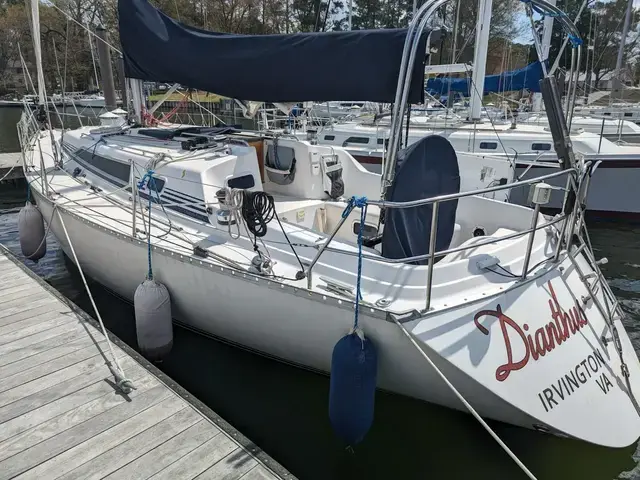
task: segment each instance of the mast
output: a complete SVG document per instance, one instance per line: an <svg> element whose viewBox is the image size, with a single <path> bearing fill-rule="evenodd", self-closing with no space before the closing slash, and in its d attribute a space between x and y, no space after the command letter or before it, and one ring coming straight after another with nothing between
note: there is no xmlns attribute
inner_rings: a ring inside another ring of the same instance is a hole
<svg viewBox="0 0 640 480"><path fill-rule="evenodd" d="M112 67L110 47L108 43L108 33L104 27L100 26L96 30L97 38L100 40L96 42L102 82L102 90L104 95L106 108L109 112L117 107L114 81Z"/></svg>
<svg viewBox="0 0 640 480"><path fill-rule="evenodd" d="M550 50L550 46L552 35L554 17L548 14L544 19L542 39L541 42L541 48L544 61L548 61ZM536 91L533 98L533 111L537 112L541 111L542 103L542 94ZM546 0L550 5L555 6L556 4L556 0Z"/></svg>
<svg viewBox="0 0 640 480"><path fill-rule="evenodd" d="M37 74L37 85L38 89L39 105L45 105L46 101L46 94L42 61L40 31L39 8L38 0L25 0L26 2L27 11L31 11L31 31L33 40L34 52Z"/></svg>
<svg viewBox="0 0 640 480"><path fill-rule="evenodd" d="M469 120L476 121L480 120L481 116L481 110L486 70L486 63L491 22L492 0L480 0L476 30L476 44L473 63L474 67L472 78L471 97L469 115Z"/></svg>
<svg viewBox="0 0 640 480"><path fill-rule="evenodd" d="M615 70L614 79L615 83L614 90L618 90L622 91L622 80L620 76L623 64L624 53L624 49L630 25L633 8L634 0L629 0L628 2L624 24L621 39L620 46L618 52Z"/></svg>

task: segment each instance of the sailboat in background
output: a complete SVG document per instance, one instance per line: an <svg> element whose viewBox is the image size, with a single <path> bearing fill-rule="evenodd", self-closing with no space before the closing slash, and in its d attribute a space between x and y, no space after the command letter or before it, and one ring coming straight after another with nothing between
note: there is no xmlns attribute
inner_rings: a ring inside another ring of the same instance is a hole
<svg viewBox="0 0 640 480"><path fill-rule="evenodd" d="M401 150L403 105L422 101L424 67L417 53L426 51L425 24L443 1L428 1L419 9L409 29L260 36L210 34L175 22L144 0L119 0L120 35L137 123L85 127L61 133L28 108L19 124L25 170L33 198L64 251L93 279L130 301L144 277L167 287L174 319L190 328L302 367L336 374L335 344L342 338L352 338L359 352L366 340L368 365L371 345L379 352L373 386L513 424L612 447L628 446L640 436L640 419L634 397L640 389L640 364L621 322L623 314L604 279L587 240L583 203L593 163L575 158L567 141L561 169L527 181L494 185L474 192L461 192L459 159L446 137L428 136ZM347 151L286 135L198 127L158 128L143 125L142 82L162 79L214 91L226 96L280 102L327 98L394 103L384 174L368 173ZM561 177L569 190L561 215L550 219L539 212L552 193L548 182ZM487 198L488 194L530 188L534 209ZM291 61L308 82L289 75ZM342 397L344 408L356 408L349 398ZM255 74L263 67L271 73L266 77ZM46 99L42 82L40 103Z"/></svg>
<svg viewBox="0 0 640 480"><path fill-rule="evenodd" d="M479 66L485 65L488 45L488 33L491 20L491 1L487 8L479 10L476 28L476 40L473 79L432 79L426 84L431 88L442 92L450 90L470 93L471 99L466 118L448 114L442 109L435 115L412 115L405 136L409 145L428 135L441 135L449 140L458 154L472 154L509 159L516 168L516 178L524 179L542 175L558 166L558 154L548 121L542 114L525 115L522 122L514 115L510 121L497 121L484 115L481 91L474 85L484 85L482 92L500 92L505 88L539 90L537 83L546 68L542 62L535 62L525 69L487 77ZM567 122L569 126L573 148L587 160L598 164L598 168L594 169L587 200L590 216L610 220L640 221L640 204L635 186L640 182L640 144L618 144L600 135L606 133L620 140L640 140L640 127L630 122L574 118L574 102L565 103ZM385 152L385 144L389 136L388 120L383 116L377 115L372 118L349 119L338 123L330 123L318 129L317 137L320 144L344 147L371 171L381 171ZM555 193L547 207L559 211L563 203L563 194ZM525 205L529 204L528 194L514 194L509 201ZM563 188L562 181L551 181L553 187ZM549 50L547 43L541 46L541 51ZM550 35L545 35L546 42L550 41Z"/></svg>

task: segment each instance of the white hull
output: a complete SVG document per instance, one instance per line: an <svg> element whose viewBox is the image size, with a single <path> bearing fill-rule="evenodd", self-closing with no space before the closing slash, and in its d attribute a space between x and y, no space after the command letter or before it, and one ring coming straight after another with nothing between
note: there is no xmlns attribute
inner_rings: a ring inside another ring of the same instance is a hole
<svg viewBox="0 0 640 480"><path fill-rule="evenodd" d="M497 304L521 325L528 323L531 332L551 321L550 294L543 286L551 280L564 309L571 309L572 297L563 283L567 283L576 296L587 293L567 259L562 264L564 275L555 270L514 290L479 299L462 307L404 324L421 341L425 351L452 382L483 416L528 428L537 428L603 445L619 447L633 443L640 430L640 422L626 393L622 390L619 360L611 343L606 348L598 337L607 327L591 301L585 309L589 325L567 340L571 345L558 345L547 357L528 361L527 376L513 370L509 381L499 382L494 377L497 368L505 362L505 341L498 322L488 316L479 321L492 332L486 337L474 324L474 315L484 310L495 310ZM353 305L328 296L310 299L305 291L223 268L200 262L196 257L176 255L167 250L153 249L154 277L169 287L173 314L177 320L191 327L288 362L324 372L329 372L333 346L349 329L353 321ZM68 212L62 214L77 255L86 274L114 292L129 300L146 273L146 243L107 230ZM390 391L457 409L465 410L392 321L366 314L360 323L379 350L378 387ZM640 365L618 320L634 383L640 380ZM575 420L586 410L594 411L588 425L577 436ZM68 256L72 257L59 221L54 220L52 229ZM518 335L510 331L514 361L523 357L523 343L517 343ZM50 218L53 204L36 193L37 202L45 218ZM579 380L578 388L566 384L565 373ZM482 384L496 386L491 391Z"/></svg>
<svg viewBox="0 0 640 480"><path fill-rule="evenodd" d="M97 98L77 98L72 100L75 105L79 107L101 108L105 107L105 100L102 96Z"/></svg>
<svg viewBox="0 0 640 480"><path fill-rule="evenodd" d="M575 269L567 252L562 250L557 264L551 260L558 237L553 225L539 230L532 240L528 278L519 281L530 235L520 233L532 223L545 224L546 219L532 216L532 210L485 198L470 196L458 199L456 224L450 246L463 248L444 256L433 269L430 309L425 312L427 266L363 260L360 326L378 349L378 388L456 409L465 409L394 320L401 322L422 350L482 416L612 447L628 446L640 436L640 418L632 397L640 392L640 363L618 317L613 318L622 343L622 360L611 338L610 327ZM227 228L217 225L215 211L199 222L182 213L175 213L168 208L166 213L154 207L151 234L154 278L166 285L170 293L174 318L187 326L281 360L322 372L330 371L333 347L352 327L354 316L353 298L328 289L329 281L355 286L356 258L348 255L352 224L336 243L345 245L343 253L327 252L315 266L310 281L293 279L298 269L277 225L270 224L265 241L280 277L251 274L244 266L254 256L250 242L230 239ZM141 148L179 152L180 144L128 136L106 138L98 148L72 150L97 141L82 130L65 133L64 169L54 168L49 134L41 134L25 147L26 175L39 208L68 256L74 259L58 216L62 216L84 273L129 301L147 273L147 247L142 216L137 216L137 234L133 237L131 200L123 189L113 190L113 175L123 175L113 168L98 174L100 162L75 174L83 150L85 161L104 162L108 156L146 162ZM246 174L257 155L249 146L239 146L227 154L221 150L185 152L190 161L179 161L154 169L159 178L166 178L163 192L182 187L180 195L215 194L197 182L193 172L180 169L201 165L206 186L222 184L215 175L235 160L238 174ZM328 224L336 208L342 213L345 202L284 198L276 206L293 243L317 242L325 227L303 227L314 222L314 205L324 205ZM282 190L316 180L304 162L329 148L281 138L280 145L295 147L298 161L294 183L276 186ZM379 183L344 152L334 151L343 161L345 188L355 187L373 199ZM492 258L513 274L507 278L477 263ZM44 196L38 167L41 157L48 171L49 198ZM594 271L580 253L574 259L585 273ZM215 255L244 261L231 269ZM631 397L620 365L623 360L629 368ZM301 259L309 261L317 250L300 247ZM603 303L605 291L599 286L595 297ZM487 229L480 238L470 233L478 228ZM211 255L194 255L194 245ZM497 243L510 231L517 236ZM267 180L262 188L277 188ZM368 216L366 221L375 224L377 218Z"/></svg>

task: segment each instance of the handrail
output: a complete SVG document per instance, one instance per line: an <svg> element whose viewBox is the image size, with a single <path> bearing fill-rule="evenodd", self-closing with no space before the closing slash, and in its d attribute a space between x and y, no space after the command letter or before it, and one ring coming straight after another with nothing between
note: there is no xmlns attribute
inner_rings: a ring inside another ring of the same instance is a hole
<svg viewBox="0 0 640 480"><path fill-rule="evenodd" d="M549 179L567 175L570 182L571 175L576 173L575 169L565 169L553 173L534 178L473 191L450 194L424 199L405 202L391 202L383 200L367 200L367 204L390 208L411 208L423 205L434 204L432 215L433 216L429 242L433 241L435 249L434 230L437 226L437 207L439 203L477 195L515 188L536 183ZM353 253L344 250L330 248L329 246L347 218L343 216L331 233L326 242L319 246L319 250L304 271L299 272L302 278L307 277L307 288L311 289L312 283L312 270L325 250L351 255ZM458 249L451 249L445 252L434 252L431 248L429 254L399 259L390 259L363 254L363 258L380 261L387 263L406 263L429 259L428 283L431 281L433 265L436 257L462 250L471 247L465 247ZM538 229L534 227L505 237L504 239L513 238L525 234L534 232ZM537 222L539 208L535 208L532 226ZM430 288L427 290L427 310L430 304ZM499 241L494 238L491 242L475 244L474 247ZM555 220L544 227L559 222ZM527 257L532 253L527 250Z"/></svg>
<svg viewBox="0 0 640 480"><path fill-rule="evenodd" d="M481 195L498 191L510 189L539 182L574 172L573 168L563 170L531 179L523 180L493 187L488 187L483 189L444 195L423 199L404 202L394 202L382 200L367 200L368 204L372 205L376 205L380 207L395 208L410 208L418 206L431 204L437 202L447 201L472 196Z"/></svg>
<svg viewBox="0 0 640 480"><path fill-rule="evenodd" d="M381 187L383 198L390 183L391 185L400 139L403 113L411 85L412 73L418 46L420 42L418 41L424 30L428 21L439 7L449 0L427 0L415 14L409 26L405 40L399 73L399 79L392 111L392 116L389 135L390 140L388 150L389 154L382 173L382 183Z"/></svg>
<svg viewBox="0 0 640 480"><path fill-rule="evenodd" d="M434 253L432 257L441 257L446 255L497 243L526 235L535 231L541 230L554 225L570 217L566 215L562 215L535 227L498 237L487 237L487 241L478 242L471 245L463 245ZM431 257L431 253L416 256L397 259L392 259L363 253L361 258L391 264L409 263L426 260ZM326 242L318 247L323 251L344 254L350 256L358 256L357 251L351 251L333 247L327 246ZM553 257L548 258L553 259Z"/></svg>

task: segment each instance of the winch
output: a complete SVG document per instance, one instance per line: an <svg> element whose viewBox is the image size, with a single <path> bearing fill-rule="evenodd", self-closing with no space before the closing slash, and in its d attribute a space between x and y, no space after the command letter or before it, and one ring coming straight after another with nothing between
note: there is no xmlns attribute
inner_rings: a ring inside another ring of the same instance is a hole
<svg viewBox="0 0 640 480"><path fill-rule="evenodd" d="M220 189L215 194L217 199L220 206L220 210L216 214L218 224L227 226L230 225L234 225L236 221L235 217L231 213L231 211L228 207L227 198L227 194L225 189Z"/></svg>

